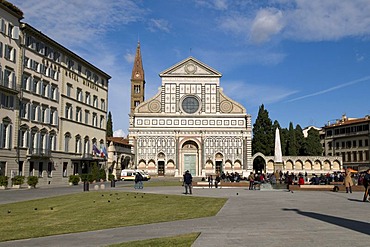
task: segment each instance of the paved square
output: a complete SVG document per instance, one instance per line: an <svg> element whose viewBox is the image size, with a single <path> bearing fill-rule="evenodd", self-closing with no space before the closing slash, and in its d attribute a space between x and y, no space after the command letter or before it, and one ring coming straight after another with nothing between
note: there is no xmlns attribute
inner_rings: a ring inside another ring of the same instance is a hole
<svg viewBox="0 0 370 247"><path fill-rule="evenodd" d="M220 189L194 188L194 196L228 197L229 199L218 215L211 217L130 227L126 227L90 232L61 235L41 238L0 243L0 246L105 246L109 244L195 232L202 233L192 246L316 246L370 246L370 203L362 202L363 193L355 192L351 194L331 192L299 191L292 193L285 190L261 191L250 191L244 188L224 188ZM183 194L183 187L148 187L141 191L147 193L172 194ZM133 188L117 187L112 190L134 191ZM41 193L45 194L46 189L38 189ZM59 188L54 188L56 192Z"/></svg>

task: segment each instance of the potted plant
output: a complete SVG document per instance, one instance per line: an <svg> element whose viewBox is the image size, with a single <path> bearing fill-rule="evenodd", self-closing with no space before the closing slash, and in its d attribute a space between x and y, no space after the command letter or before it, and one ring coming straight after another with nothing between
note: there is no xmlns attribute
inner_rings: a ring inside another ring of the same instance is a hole
<svg viewBox="0 0 370 247"><path fill-rule="evenodd" d="M27 184L32 188L36 188L37 182L38 184L38 177L36 176L29 176L27 179Z"/></svg>
<svg viewBox="0 0 370 247"><path fill-rule="evenodd" d="M6 189L8 185L8 179L10 179L6 176L0 176L0 188L2 189Z"/></svg>
<svg viewBox="0 0 370 247"><path fill-rule="evenodd" d="M24 183L25 177L20 175L18 175L14 176L11 180L12 182L12 186L15 188L20 188L23 183Z"/></svg>
<svg viewBox="0 0 370 247"><path fill-rule="evenodd" d="M78 184L80 180L80 176L78 175L70 175L69 178L69 183L72 185L78 185Z"/></svg>

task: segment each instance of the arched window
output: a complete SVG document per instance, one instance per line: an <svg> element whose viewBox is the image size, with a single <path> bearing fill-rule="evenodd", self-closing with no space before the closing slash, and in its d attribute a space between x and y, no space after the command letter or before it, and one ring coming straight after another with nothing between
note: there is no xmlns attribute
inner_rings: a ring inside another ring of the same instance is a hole
<svg viewBox="0 0 370 247"><path fill-rule="evenodd" d="M49 146L51 151L55 151L56 149L56 135L55 131L51 131L49 135Z"/></svg>
<svg viewBox="0 0 370 247"><path fill-rule="evenodd" d="M82 149L81 136L79 135L76 136L75 147L75 152L77 153L81 153Z"/></svg>
<svg viewBox="0 0 370 247"><path fill-rule="evenodd" d="M90 149L89 138L87 135L84 139L84 154L88 154L90 153Z"/></svg>
<svg viewBox="0 0 370 247"><path fill-rule="evenodd" d="M65 152L69 152L69 143L71 138L71 134L68 132L67 132L64 137L65 137L65 141L64 150Z"/></svg>
<svg viewBox="0 0 370 247"><path fill-rule="evenodd" d="M11 120L9 117L5 117L0 124L0 148L9 149L11 148L12 142L11 143L12 135L12 125Z"/></svg>

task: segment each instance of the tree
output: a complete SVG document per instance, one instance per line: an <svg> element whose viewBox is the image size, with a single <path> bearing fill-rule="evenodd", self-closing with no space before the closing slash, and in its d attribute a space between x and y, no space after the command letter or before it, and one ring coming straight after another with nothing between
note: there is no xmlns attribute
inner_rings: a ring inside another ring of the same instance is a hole
<svg viewBox="0 0 370 247"><path fill-rule="evenodd" d="M305 148L304 150L305 143L305 139L303 133L303 131L300 125L298 124L297 124L295 129L295 133L296 139L298 150L298 155L302 156L305 155Z"/></svg>
<svg viewBox="0 0 370 247"><path fill-rule="evenodd" d="M106 132L106 136L108 137L112 137L113 135L113 125L111 112L109 110L107 122Z"/></svg>
<svg viewBox="0 0 370 247"><path fill-rule="evenodd" d="M274 133L272 127L272 122L270 118L269 117L268 111L264 109L264 105L262 104L259 109L258 116L257 116L255 124L253 126L252 152L254 154L258 152L260 152L267 156L269 155L273 155L274 149Z"/></svg>
<svg viewBox="0 0 370 247"><path fill-rule="evenodd" d="M288 156L297 156L298 152L298 147L296 137L295 129L293 128L293 124L291 121L289 125L288 136L288 141L287 146L288 152Z"/></svg>
<svg viewBox="0 0 370 247"><path fill-rule="evenodd" d="M320 141L319 131L313 128L312 128L308 131L308 135L306 139L305 152L306 155L313 156L321 156L323 152L323 149L321 144Z"/></svg>

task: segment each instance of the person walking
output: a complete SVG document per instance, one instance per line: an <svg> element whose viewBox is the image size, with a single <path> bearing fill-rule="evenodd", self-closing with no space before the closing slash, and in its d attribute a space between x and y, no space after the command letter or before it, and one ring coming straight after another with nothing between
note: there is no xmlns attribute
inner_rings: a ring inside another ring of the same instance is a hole
<svg viewBox="0 0 370 247"><path fill-rule="evenodd" d="M209 188L213 188L213 178L211 174L210 176L209 174L208 179Z"/></svg>
<svg viewBox="0 0 370 247"><path fill-rule="evenodd" d="M345 175L344 184L346 188L346 193L350 192L351 193L352 193L353 179L352 181L351 172L348 170L346 170Z"/></svg>
<svg viewBox="0 0 370 247"><path fill-rule="evenodd" d="M248 176L249 184L249 190L254 190L254 180L255 178L253 172L250 172L250 175Z"/></svg>
<svg viewBox="0 0 370 247"><path fill-rule="evenodd" d="M365 175L363 180L363 184L365 188L365 192L364 194L363 201L366 202L366 201L370 202L370 197L369 193L370 189L370 169L368 169Z"/></svg>
<svg viewBox="0 0 370 247"><path fill-rule="evenodd" d="M135 179L135 189L143 189L143 179L142 175L138 172L136 172Z"/></svg>
<svg viewBox="0 0 370 247"><path fill-rule="evenodd" d="M219 174L217 174L215 180L214 184L215 182L215 188L218 188L218 184L221 182L221 178Z"/></svg>
<svg viewBox="0 0 370 247"><path fill-rule="evenodd" d="M185 188L185 194L188 194L189 191L189 194L192 194L192 176L188 170L187 170L184 175L183 178L183 184Z"/></svg>

